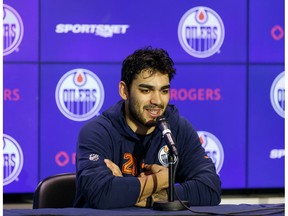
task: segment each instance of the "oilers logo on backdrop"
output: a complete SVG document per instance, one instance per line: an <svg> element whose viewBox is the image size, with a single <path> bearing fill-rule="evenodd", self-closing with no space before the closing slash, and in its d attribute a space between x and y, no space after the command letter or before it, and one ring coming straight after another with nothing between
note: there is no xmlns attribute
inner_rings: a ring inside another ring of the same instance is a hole
<svg viewBox="0 0 288 216"><path fill-rule="evenodd" d="M18 180L18 177L22 169L24 161L22 150L20 146L15 139L14 140L11 136L4 134L3 135L3 186L7 185L16 180Z"/></svg>
<svg viewBox="0 0 288 216"><path fill-rule="evenodd" d="M190 55L199 58L205 58L211 56L220 50L224 39L225 32L224 25L220 16L213 10L207 7L199 6L200 7L195 7L187 11L182 17L179 23L178 28L178 38L181 45L184 50Z"/></svg>
<svg viewBox="0 0 288 216"><path fill-rule="evenodd" d="M13 8L5 4L3 4L3 55L5 56L13 52L17 49L21 42L23 37L24 31L24 26L21 18L17 11Z"/></svg>
<svg viewBox="0 0 288 216"><path fill-rule="evenodd" d="M169 163L168 165L168 159L169 147L166 145L162 147L158 152L158 159L161 164L166 167L168 167ZM174 158L174 163L176 163L178 158L175 155Z"/></svg>
<svg viewBox="0 0 288 216"><path fill-rule="evenodd" d="M270 91L270 97L271 103L276 113L280 116L284 118L285 118L285 72L282 72L275 78L272 84Z"/></svg>
<svg viewBox="0 0 288 216"><path fill-rule="evenodd" d="M101 81L96 74L86 69L81 68L77 68L69 71L62 76L57 85L55 93L56 102L59 109L63 115L72 120L77 121L84 121L89 119L97 115L103 104L104 100L104 88Z"/></svg>
<svg viewBox="0 0 288 216"><path fill-rule="evenodd" d="M204 147L205 151L209 158L213 159L212 160L215 165L217 173L219 173L222 167L224 160L224 153L222 145L218 138L212 134L206 131L197 131L199 137L202 145Z"/></svg>

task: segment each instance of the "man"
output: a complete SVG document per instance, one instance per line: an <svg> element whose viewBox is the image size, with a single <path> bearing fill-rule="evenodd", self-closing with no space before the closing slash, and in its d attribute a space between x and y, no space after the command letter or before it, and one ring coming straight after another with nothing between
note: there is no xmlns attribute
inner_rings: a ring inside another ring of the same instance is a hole
<svg viewBox="0 0 288 216"><path fill-rule="evenodd" d="M76 154L77 174L77 191L74 207L101 208L116 208L133 206L150 207L154 201L167 200L168 177L167 158L168 147L157 125L157 117L162 116L170 123L170 129L174 137L178 152L177 167L175 178L175 194L179 199L188 201L190 205L219 205L221 198L221 183L211 159L207 157L196 132L188 121L179 115L177 108L169 104L170 82L175 74L174 63L165 50L149 48L137 50L123 61L121 80L119 84L119 93L122 99L100 115L86 123L81 130L79 135Z"/></svg>

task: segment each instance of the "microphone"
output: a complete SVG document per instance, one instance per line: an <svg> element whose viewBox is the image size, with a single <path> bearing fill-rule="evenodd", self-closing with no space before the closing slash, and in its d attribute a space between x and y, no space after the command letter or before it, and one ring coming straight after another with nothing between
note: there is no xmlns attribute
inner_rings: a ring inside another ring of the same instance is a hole
<svg viewBox="0 0 288 216"><path fill-rule="evenodd" d="M165 141L167 144L171 152L174 156L178 157L178 153L175 142L172 135L169 124L165 117L161 116L160 115L157 119L158 127L162 133L163 138L164 136Z"/></svg>
<svg viewBox="0 0 288 216"><path fill-rule="evenodd" d="M154 202L153 207L154 210L174 211L175 210L185 210L189 203L188 201L183 201L179 200L175 201L174 196L174 188L175 180L176 168L177 164L174 159L178 157L178 153L175 142L172 135L168 122L163 116L159 116L156 120L157 120L157 125L163 136L169 148L168 159L168 176L169 180L168 193L168 201L158 201Z"/></svg>

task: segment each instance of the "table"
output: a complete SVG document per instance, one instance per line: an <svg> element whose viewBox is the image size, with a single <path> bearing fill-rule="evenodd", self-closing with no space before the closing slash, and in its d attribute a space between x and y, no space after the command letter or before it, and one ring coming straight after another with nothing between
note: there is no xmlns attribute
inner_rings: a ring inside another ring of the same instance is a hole
<svg viewBox="0 0 288 216"><path fill-rule="evenodd" d="M262 215L285 216L285 204L279 204L241 204L237 205L233 204L226 204L215 206L191 206L190 210L170 211L163 211L155 210L148 208L141 208L135 207L116 209L109 209L105 210L101 209L81 208L59 208L51 209L53 208L33 209L3 209L3 216L32 216L36 215L40 216L49 215L49 216L56 215L63 216L67 215L76 216L117 216L143 216L147 215L152 216L158 216L171 215L175 216L192 215L238 215L236 216L245 215Z"/></svg>

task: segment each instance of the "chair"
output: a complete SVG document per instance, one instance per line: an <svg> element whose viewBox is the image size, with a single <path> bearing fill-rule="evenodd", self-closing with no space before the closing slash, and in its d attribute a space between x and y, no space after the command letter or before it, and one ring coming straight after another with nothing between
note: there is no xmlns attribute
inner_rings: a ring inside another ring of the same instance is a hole
<svg viewBox="0 0 288 216"><path fill-rule="evenodd" d="M73 207L74 198L76 193L76 173L63 173L52 176L46 178L39 183L34 193L33 200L33 209L44 208L60 208Z"/></svg>

